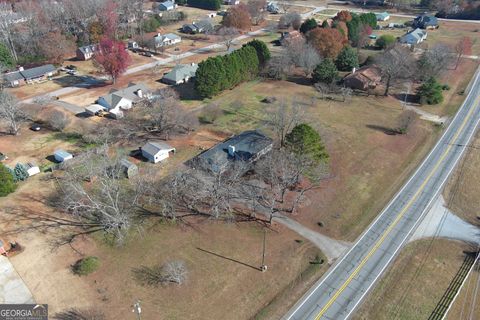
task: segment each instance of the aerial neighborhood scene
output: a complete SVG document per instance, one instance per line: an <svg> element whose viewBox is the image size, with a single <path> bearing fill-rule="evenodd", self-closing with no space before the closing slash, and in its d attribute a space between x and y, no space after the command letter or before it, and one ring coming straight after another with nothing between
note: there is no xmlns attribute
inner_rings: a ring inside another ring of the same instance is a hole
<svg viewBox="0 0 480 320"><path fill-rule="evenodd" d="M0 319L22 320L193 319L375 320L406 319L480 319L480 124L480 2L472 0L166 0L0 0Z"/></svg>

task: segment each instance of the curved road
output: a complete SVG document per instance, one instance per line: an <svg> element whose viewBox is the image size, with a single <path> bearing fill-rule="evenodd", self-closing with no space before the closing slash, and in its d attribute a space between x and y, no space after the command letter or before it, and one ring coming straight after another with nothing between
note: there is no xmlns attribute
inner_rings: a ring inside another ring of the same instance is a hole
<svg viewBox="0 0 480 320"><path fill-rule="evenodd" d="M417 170L371 225L360 237L351 249L331 268L329 272L310 289L284 317L285 320L322 319L337 320L346 319L350 316L408 239L418 225L433 202L438 196L444 184L455 167L475 132L480 120L480 68L472 79L470 91L463 104L441 138Z"/></svg>

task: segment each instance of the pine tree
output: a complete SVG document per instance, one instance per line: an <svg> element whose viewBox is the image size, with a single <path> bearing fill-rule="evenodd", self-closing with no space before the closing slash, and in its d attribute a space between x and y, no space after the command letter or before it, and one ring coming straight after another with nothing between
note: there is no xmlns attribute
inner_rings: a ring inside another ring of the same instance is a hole
<svg viewBox="0 0 480 320"><path fill-rule="evenodd" d="M14 169L14 171L15 177L17 181L22 181L26 180L29 176L27 170L23 164L19 163L17 163Z"/></svg>
<svg viewBox="0 0 480 320"><path fill-rule="evenodd" d="M293 128L291 132L286 135L286 139L287 145L293 152L298 154L307 156L316 162L319 162L328 160L329 156L325 149L319 133L308 124L303 123L298 125Z"/></svg>
<svg viewBox="0 0 480 320"><path fill-rule="evenodd" d="M347 46L342 49L335 62L338 69L338 70L343 71L350 71L354 68L355 68L359 66L358 55L356 50L349 46Z"/></svg>
<svg viewBox="0 0 480 320"><path fill-rule="evenodd" d="M313 80L316 82L321 82L329 84L333 82L336 78L338 75L337 67L336 66L332 59L326 58L315 68L313 75Z"/></svg>
<svg viewBox="0 0 480 320"><path fill-rule="evenodd" d="M14 191L15 191L16 187L13 175L12 174L12 170L0 163L0 197L1 197L5 196Z"/></svg>

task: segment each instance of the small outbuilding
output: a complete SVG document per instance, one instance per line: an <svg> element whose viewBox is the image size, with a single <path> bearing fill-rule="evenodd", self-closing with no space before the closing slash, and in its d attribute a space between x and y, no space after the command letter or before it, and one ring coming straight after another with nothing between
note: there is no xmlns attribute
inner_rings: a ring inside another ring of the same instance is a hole
<svg viewBox="0 0 480 320"><path fill-rule="evenodd" d="M172 147L166 143L158 141L149 141L141 148L142 156L149 160L149 161L153 163L157 163L168 158L170 155L170 153L175 153L176 149Z"/></svg>
<svg viewBox="0 0 480 320"><path fill-rule="evenodd" d="M373 89L380 84L382 79L381 72L380 68L374 65L369 66L365 66L357 70L355 70L344 78L344 82L345 86L350 88L364 91L368 91L369 89Z"/></svg>
<svg viewBox="0 0 480 320"><path fill-rule="evenodd" d="M59 162L63 162L69 160L73 158L73 155L61 149L54 151L54 156L55 160Z"/></svg>
<svg viewBox="0 0 480 320"><path fill-rule="evenodd" d="M85 112L90 115L96 115L100 112L108 110L103 106L98 104L93 104L85 108Z"/></svg>
<svg viewBox="0 0 480 320"><path fill-rule="evenodd" d="M138 166L133 163L124 158L120 160L120 164L122 172L124 173L127 178L130 178L136 176L138 173Z"/></svg>
<svg viewBox="0 0 480 320"><path fill-rule="evenodd" d="M386 21L390 19L390 14L387 12L383 12L379 13L375 13L375 14L377 21Z"/></svg>
<svg viewBox="0 0 480 320"><path fill-rule="evenodd" d="M36 174L40 173L40 170L38 166L33 163L26 163L28 164L24 164L25 169L26 167L27 172L29 175L30 176L36 175Z"/></svg>

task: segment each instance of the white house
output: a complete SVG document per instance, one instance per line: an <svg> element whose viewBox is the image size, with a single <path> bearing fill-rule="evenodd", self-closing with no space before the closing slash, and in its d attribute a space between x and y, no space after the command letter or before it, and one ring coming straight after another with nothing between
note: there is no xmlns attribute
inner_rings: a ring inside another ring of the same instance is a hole
<svg viewBox="0 0 480 320"><path fill-rule="evenodd" d="M85 112L90 115L97 115L99 112L104 111L107 109L101 105L97 104L93 104L85 108Z"/></svg>
<svg viewBox="0 0 480 320"><path fill-rule="evenodd" d="M28 163L24 165L27 170L27 172L29 175L30 176L36 175L36 174L40 173L40 171L39 167L32 163Z"/></svg>
<svg viewBox="0 0 480 320"><path fill-rule="evenodd" d="M226 5L236 5L240 4L240 0L225 0L224 3Z"/></svg>
<svg viewBox="0 0 480 320"><path fill-rule="evenodd" d="M97 100L97 104L103 107L107 110L112 114L119 117L123 114L123 110L127 110L132 108L135 104L149 98L151 94L149 89L143 84L138 84L130 83L128 87L120 90L115 89L111 91L108 95L102 96Z"/></svg>
<svg viewBox="0 0 480 320"><path fill-rule="evenodd" d="M174 10L177 6L173 0L169 1L166 1L161 3L157 5L154 4L155 7L156 5L156 9L160 11L169 11Z"/></svg>
<svg viewBox="0 0 480 320"><path fill-rule="evenodd" d="M171 152L175 154L176 149L163 142L153 141L149 141L141 148L142 156L149 160L150 162L157 163L168 158Z"/></svg>
<svg viewBox="0 0 480 320"><path fill-rule="evenodd" d="M159 32L158 34L154 36L154 43L156 48L167 46L170 46L181 42L181 37L177 35L172 33L167 33L169 34L161 35Z"/></svg>
<svg viewBox="0 0 480 320"><path fill-rule="evenodd" d="M59 162L63 162L69 160L73 158L73 155L61 149L54 151L54 156L55 160Z"/></svg>

